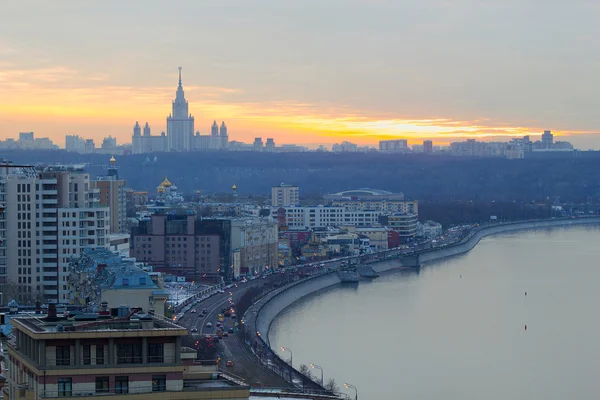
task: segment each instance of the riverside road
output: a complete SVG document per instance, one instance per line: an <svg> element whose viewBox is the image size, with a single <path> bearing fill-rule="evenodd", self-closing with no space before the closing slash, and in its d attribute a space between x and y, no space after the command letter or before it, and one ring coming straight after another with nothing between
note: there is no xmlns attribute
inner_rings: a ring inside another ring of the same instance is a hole
<svg viewBox="0 0 600 400"><path fill-rule="evenodd" d="M220 340L220 367L240 376L252 386L289 387L289 383L262 365L260 361L249 349L239 335L230 335ZM275 276L268 276L264 279L256 279L243 283L226 290L224 294L216 294L195 306L196 313L188 312L177 322L190 330L190 334L197 340L202 340L204 335L214 333L214 327L218 319L218 315L224 307L228 305L230 299L235 303L252 287L258 287L264 285L272 285ZM235 321L230 318L224 318L225 329L233 328ZM226 362L230 360L234 362L234 367L226 367ZM204 316L199 312L203 309L207 309L208 313ZM210 322L214 326L210 328L205 325ZM192 333L192 329L198 330Z"/></svg>
<svg viewBox="0 0 600 400"><path fill-rule="evenodd" d="M361 263L374 263L411 256L443 249L466 241L479 231L486 228L476 225L460 227L445 233L442 240L430 240L413 243L409 246L364 255L347 257L286 268L286 271L291 272L298 277L316 275L341 266L344 261L357 261ZM289 387L292 385L262 364L256 355L250 351L249 346L243 341L241 333L224 337L220 342L221 367L243 377L250 386ZM272 274L242 283L238 282L235 286L225 289L225 293L214 295L195 306L197 313L187 312L177 322L186 327L197 340L202 340L205 334L213 334L220 311L229 304L230 300L236 303L249 288L264 286L273 287L274 283L282 279L277 274ZM255 317L252 312L257 308L253 306L249 310L247 326L255 326ZM243 317L239 314L239 319L234 321L230 318L224 318L225 331L232 327L235 322ZM598 218L589 218L588 223L599 223ZM230 360L234 362L234 367L226 367L225 363ZM259 341L255 332L251 332L253 342ZM531 223L532 226L541 221L533 221L521 222L521 224ZM207 309L208 313L202 317L200 310ZM548 220L548 222L558 225L559 220ZM572 222L575 224L585 222L580 220ZM205 326L210 322L213 327ZM198 332L191 332L194 328ZM495 224L496 227L504 224Z"/></svg>

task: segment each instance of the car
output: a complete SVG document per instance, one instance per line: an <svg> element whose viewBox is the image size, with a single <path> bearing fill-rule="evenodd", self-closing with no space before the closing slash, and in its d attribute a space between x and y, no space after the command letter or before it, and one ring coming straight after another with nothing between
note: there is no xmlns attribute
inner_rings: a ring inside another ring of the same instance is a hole
<svg viewBox="0 0 600 400"><path fill-rule="evenodd" d="M193 310L192 308L191 313L196 313L197 312L194 308Z"/></svg>
<svg viewBox="0 0 600 400"><path fill-rule="evenodd" d="M232 367L234 366L234 362L230 360L229 359L226 363L227 368L228 367Z"/></svg>
<svg viewBox="0 0 600 400"><path fill-rule="evenodd" d="M237 314L231 314L231 319L234 320L237 318L236 315Z"/></svg>
<svg viewBox="0 0 600 400"><path fill-rule="evenodd" d="M228 333L233 334L234 333L234 329L233 328L229 328Z"/></svg>
<svg viewBox="0 0 600 400"><path fill-rule="evenodd" d="M224 331L222 334L223 337L228 337L229 335L227 331Z"/></svg>
<svg viewBox="0 0 600 400"><path fill-rule="evenodd" d="M191 331L193 333L197 333L198 332L197 328L192 328Z"/></svg>
<svg viewBox="0 0 600 400"><path fill-rule="evenodd" d="M211 322L209 322L206 324L206 328L207 327L209 328L213 326Z"/></svg>

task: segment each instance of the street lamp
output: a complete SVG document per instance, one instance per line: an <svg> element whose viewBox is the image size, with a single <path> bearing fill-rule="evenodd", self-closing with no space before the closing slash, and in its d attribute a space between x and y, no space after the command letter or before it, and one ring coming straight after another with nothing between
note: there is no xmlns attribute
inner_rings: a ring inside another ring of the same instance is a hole
<svg viewBox="0 0 600 400"><path fill-rule="evenodd" d="M324 373L323 368L318 365L314 364L311 363L310 366L314 369L319 369L321 372L321 386L325 385L324 384Z"/></svg>
<svg viewBox="0 0 600 400"><path fill-rule="evenodd" d="M344 385L347 389L350 388L354 389L355 393L355 400L358 400L358 394L356 386L352 385L353 384L344 383Z"/></svg>
<svg viewBox="0 0 600 400"><path fill-rule="evenodd" d="M293 368L293 355L291 349L287 348L288 347L281 346L281 351L283 352L288 351L290 354L290 364Z"/></svg>

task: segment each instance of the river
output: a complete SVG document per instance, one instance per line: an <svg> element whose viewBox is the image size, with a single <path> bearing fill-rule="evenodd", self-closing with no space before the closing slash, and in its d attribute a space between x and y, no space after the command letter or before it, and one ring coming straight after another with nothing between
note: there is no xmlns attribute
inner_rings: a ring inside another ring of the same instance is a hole
<svg viewBox="0 0 600 400"><path fill-rule="evenodd" d="M292 349L294 366L313 363L323 367L325 379L334 378L340 387L345 381L358 387L359 398L371 400L424 399L462 400L467 399L594 399L600 397L600 343L598 339L600 294L600 228L576 227L511 233L484 238L472 251L461 256L425 265L418 273L400 270L387 273L371 282L362 281L357 288L338 285L302 299L287 309L273 322L269 338L274 349L284 346ZM320 371L313 369L314 373L320 378Z"/></svg>

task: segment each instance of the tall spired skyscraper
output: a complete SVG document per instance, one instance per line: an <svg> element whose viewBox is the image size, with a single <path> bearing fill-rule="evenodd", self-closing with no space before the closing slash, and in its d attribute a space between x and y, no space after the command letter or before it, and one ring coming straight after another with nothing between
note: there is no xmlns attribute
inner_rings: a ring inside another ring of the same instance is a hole
<svg viewBox="0 0 600 400"><path fill-rule="evenodd" d="M188 103L184 95L184 91L182 86L181 73L182 68L179 66L179 82L175 99L172 104L172 112L167 119L167 127L168 151L177 151L175 152L193 151L192 140L194 133L194 118L188 111Z"/></svg>

